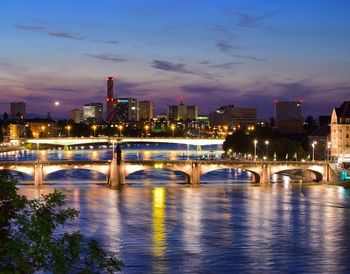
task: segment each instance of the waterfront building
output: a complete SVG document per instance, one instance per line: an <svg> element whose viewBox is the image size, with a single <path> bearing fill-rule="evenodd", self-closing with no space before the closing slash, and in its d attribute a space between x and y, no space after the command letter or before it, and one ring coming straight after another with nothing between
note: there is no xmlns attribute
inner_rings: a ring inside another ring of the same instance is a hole
<svg viewBox="0 0 350 274"><path fill-rule="evenodd" d="M17 119L21 119L21 120L25 119L26 113L26 103L24 102L11 102L10 105L10 119L12 120Z"/></svg>
<svg viewBox="0 0 350 274"><path fill-rule="evenodd" d="M275 101L275 126L278 131L283 134L298 134L303 133L303 128L302 107L302 102L298 101L287 101L283 102L279 101Z"/></svg>
<svg viewBox="0 0 350 274"><path fill-rule="evenodd" d="M331 152L331 156L336 159L340 162L350 162L350 101L346 101L338 108L334 108L332 112L331 119L331 123L330 125L331 129L330 140Z"/></svg>
<svg viewBox="0 0 350 274"><path fill-rule="evenodd" d="M57 137L58 135L59 129L55 121L49 119L45 119L35 118L36 119L31 119L27 120L27 125L29 128L34 138L40 138Z"/></svg>

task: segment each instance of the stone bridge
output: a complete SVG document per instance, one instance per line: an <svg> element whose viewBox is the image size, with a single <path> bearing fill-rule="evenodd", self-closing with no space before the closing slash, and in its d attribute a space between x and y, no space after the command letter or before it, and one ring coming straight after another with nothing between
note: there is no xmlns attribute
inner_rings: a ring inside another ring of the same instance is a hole
<svg viewBox="0 0 350 274"><path fill-rule="evenodd" d="M35 187L40 187L43 183L46 176L56 171L70 169L83 169L96 171L105 175L107 184L112 187L116 187L125 184L125 180L127 176L137 171L153 169L163 169L182 172L185 176L187 184L200 184L200 179L202 175L215 170L237 168L251 172L254 176L255 183L269 184L272 175L280 172L292 170L306 170L313 174L314 181L320 181L333 182L338 180L337 176L328 163L324 162L288 162L266 161L216 161L168 160L127 161L123 161L118 165L116 159L110 161L43 161L31 162L27 161L19 162L0 162L0 170L11 170L24 173L33 177Z"/></svg>

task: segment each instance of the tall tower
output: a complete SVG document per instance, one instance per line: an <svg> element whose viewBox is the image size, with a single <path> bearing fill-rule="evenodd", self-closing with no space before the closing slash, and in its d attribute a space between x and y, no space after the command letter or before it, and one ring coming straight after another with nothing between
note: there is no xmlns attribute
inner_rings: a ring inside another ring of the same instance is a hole
<svg viewBox="0 0 350 274"><path fill-rule="evenodd" d="M108 121L112 121L113 119L113 106L114 98L113 100L114 82L114 78L112 77L108 77L107 80L107 99L106 97L107 106L106 111L107 109L106 120Z"/></svg>

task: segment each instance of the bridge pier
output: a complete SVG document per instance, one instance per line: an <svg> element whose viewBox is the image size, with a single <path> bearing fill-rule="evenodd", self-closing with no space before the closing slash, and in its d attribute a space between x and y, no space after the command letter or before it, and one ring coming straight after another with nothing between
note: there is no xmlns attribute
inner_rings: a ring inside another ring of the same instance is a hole
<svg viewBox="0 0 350 274"><path fill-rule="evenodd" d="M107 178L107 184L112 188L116 188L120 186L125 184L125 168L124 163L122 160L119 165L118 163L117 165L117 159L114 157L110 165L110 168L109 175Z"/></svg>
<svg viewBox="0 0 350 274"><path fill-rule="evenodd" d="M40 188L43 183L43 165L40 163L36 163L34 166L34 187L36 188Z"/></svg>
<svg viewBox="0 0 350 274"><path fill-rule="evenodd" d="M200 184L200 167L197 162L193 163L192 164L192 172L190 180L190 184L196 185Z"/></svg>
<svg viewBox="0 0 350 274"><path fill-rule="evenodd" d="M323 176L323 180L327 182L337 182L339 179L335 172L332 168L330 164L328 163L326 164L325 164L324 168L325 172L324 172L325 174Z"/></svg>
<svg viewBox="0 0 350 274"><path fill-rule="evenodd" d="M271 172L270 165L268 164L263 164L262 168L262 172L260 176L260 183L262 184L266 184L264 185L270 184Z"/></svg>

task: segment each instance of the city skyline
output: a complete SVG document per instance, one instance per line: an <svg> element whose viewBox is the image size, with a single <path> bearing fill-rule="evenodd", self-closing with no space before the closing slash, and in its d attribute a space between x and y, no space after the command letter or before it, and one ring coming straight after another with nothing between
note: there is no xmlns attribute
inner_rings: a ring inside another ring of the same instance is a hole
<svg viewBox="0 0 350 274"><path fill-rule="evenodd" d="M105 80L107 76L117 77L114 93L116 97L127 97L154 101L155 113L164 112L166 105L176 104L177 97L184 96L186 105L197 105L201 114L209 112L223 105L232 104L242 107L258 107L258 117L265 118L273 116L273 100L304 100L303 115L330 114L333 107L348 99L350 84L348 78L349 73L350 19L347 12L350 7L350 3L344 0L330 1L271 1L264 3L257 1L174 1L167 3L160 1L150 1L139 3L107 0L103 1L57 1L48 3L33 0L27 1L2 1L3 15L0 19L2 50L0 54L0 110L9 112L9 102L26 101L28 113L45 114L48 110L55 117L68 117L70 110L91 102L105 102L106 86ZM60 106L53 105L57 99L61 102Z"/></svg>

